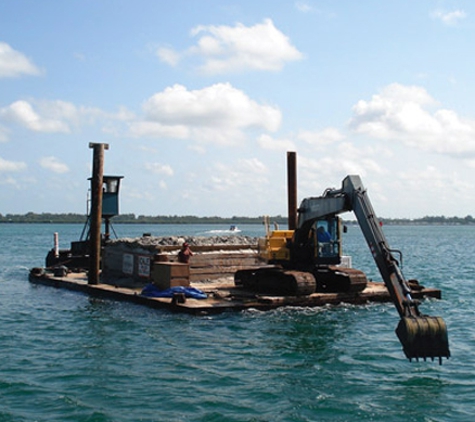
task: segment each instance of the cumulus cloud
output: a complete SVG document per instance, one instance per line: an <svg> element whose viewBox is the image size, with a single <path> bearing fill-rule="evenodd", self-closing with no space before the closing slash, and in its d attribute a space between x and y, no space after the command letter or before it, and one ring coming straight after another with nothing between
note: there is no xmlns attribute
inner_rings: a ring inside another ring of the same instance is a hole
<svg viewBox="0 0 475 422"><path fill-rule="evenodd" d="M55 173L62 174L63 174L69 171L69 169L67 165L59 161L57 157L51 156L46 156L48 157L44 157L40 158L39 162L40 166L51 171Z"/></svg>
<svg viewBox="0 0 475 422"><path fill-rule="evenodd" d="M200 67L201 71L208 74L220 74L248 70L277 71L281 70L285 63L302 59L303 55L291 43L288 37L278 30L270 19L265 19L262 23L247 27L239 22L234 26L196 26L191 32L191 36L198 37L197 44L182 53L177 52L170 48L161 47L157 52L160 59L171 65L175 65L184 57L196 56L203 59L204 63Z"/></svg>
<svg viewBox="0 0 475 422"><path fill-rule="evenodd" d="M4 108L0 109L0 118L5 121L14 122L33 131L40 132L47 132L51 133L58 132L70 132L69 128L67 124L59 119L55 118L50 118L42 116L37 112L29 102L21 100L19 100Z"/></svg>
<svg viewBox="0 0 475 422"><path fill-rule="evenodd" d="M462 10L456 10L448 12L438 9L431 13L432 18L440 20L443 24L448 25L455 25L461 20L466 18L466 13Z"/></svg>
<svg viewBox="0 0 475 422"><path fill-rule="evenodd" d="M96 108L89 108L58 100L18 100L0 109L0 142L7 142L13 124L35 132L48 133L72 133L82 126L100 123L104 133L122 136L124 127L116 124L123 122L126 126L128 135L137 138L141 137L192 140L198 144L235 145L245 141L248 136L246 132L259 129L272 132L279 128L281 121L281 111L276 107L254 101L242 91L233 87L228 83L219 83L202 89L192 90L177 84L153 95L142 104L143 113L141 118L123 107L114 113L109 113Z"/></svg>
<svg viewBox="0 0 475 422"><path fill-rule="evenodd" d="M116 113L107 113L99 109L77 106L69 102L58 100L33 100L29 101L23 100L18 100L7 106L0 109L0 120L5 124L16 124L27 129L35 132L50 133L71 133L73 129L83 125L88 125L93 124L97 121L105 122L112 121L129 121L135 118L134 114L121 107ZM0 140L5 140L7 131L0 128Z"/></svg>
<svg viewBox="0 0 475 422"><path fill-rule="evenodd" d="M251 126L262 127L271 131L276 130L280 124L281 114L276 108L258 104L241 91L233 87L228 83L220 83L198 90L189 90L185 87L177 84L160 93L153 95L144 105L144 111L149 119L171 124L184 123L188 125L201 127L220 126L247 127Z"/></svg>
<svg viewBox="0 0 475 422"><path fill-rule="evenodd" d="M0 158L0 172L15 172L24 170L28 167L27 166L24 162L20 162L10 161L6 160L1 157Z"/></svg>
<svg viewBox="0 0 475 422"><path fill-rule="evenodd" d="M396 141L418 149L456 156L463 156L467 154L475 155L475 121L460 117L454 111L441 108L437 108L438 104L422 87L391 84L372 97L370 101L360 100L353 108L353 116L349 123L350 128L357 132L376 139Z"/></svg>
<svg viewBox="0 0 475 422"><path fill-rule="evenodd" d="M23 75L39 75L40 73L39 69L22 53L15 50L8 44L4 42L0 42L0 78L4 77L17 77Z"/></svg>
<svg viewBox="0 0 475 422"><path fill-rule="evenodd" d="M130 123L130 133L134 136L170 137L177 139L191 138L199 141L225 145L233 144L243 139L243 130L255 128L262 128L269 131L277 130L281 121L281 112L275 107L259 104L251 99L244 93L227 83L220 83L198 90L189 90L181 85L175 85L155 94L143 104L144 120Z"/></svg>

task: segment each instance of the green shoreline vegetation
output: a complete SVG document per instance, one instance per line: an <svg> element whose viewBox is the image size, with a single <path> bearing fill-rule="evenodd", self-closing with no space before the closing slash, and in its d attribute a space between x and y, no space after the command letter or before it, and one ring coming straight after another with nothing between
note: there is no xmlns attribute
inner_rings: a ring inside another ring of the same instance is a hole
<svg viewBox="0 0 475 422"><path fill-rule="evenodd" d="M189 215L185 216L148 216L131 214L124 214L113 217L113 223L118 224L235 224L259 224L263 222L265 216L253 217L236 216L230 217L220 217L216 216L208 217L201 217ZM0 214L0 223L12 223L43 224L47 223L64 224L84 224L87 218L84 214L68 213L57 214L49 213L37 213L29 212L25 214ZM415 219L401 218L379 218L384 224L393 225L426 225L430 224L439 225L471 225L475 224L475 219L470 215L463 217L427 216ZM287 217L279 215L269 217L269 221L277 224L283 227L287 226ZM347 220L345 224L356 224L355 220Z"/></svg>

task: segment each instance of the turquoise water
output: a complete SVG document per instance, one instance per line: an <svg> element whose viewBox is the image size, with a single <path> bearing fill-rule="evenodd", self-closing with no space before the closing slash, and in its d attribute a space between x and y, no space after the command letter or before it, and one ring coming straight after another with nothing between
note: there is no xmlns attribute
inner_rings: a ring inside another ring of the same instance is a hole
<svg viewBox="0 0 475 422"><path fill-rule="evenodd" d="M391 246L404 251L404 272L407 278L417 278L422 284L443 289L443 301L425 301L421 307L423 312L444 317L448 325L452 357L441 366L434 362L409 363L405 358L394 332L399 317L391 304L288 309L265 312L250 311L201 317L167 313L131 304L94 299L78 293L31 285L27 280L28 268L43 265L46 252L53 245L53 232L60 232L60 247L64 248L80 236L81 225L0 225L1 252L0 258L0 421L326 421L471 421L475 410L475 301L473 292L475 276L475 227L384 227ZM363 270L372 278L379 279L370 255L357 227L351 226L345 237L346 252L353 256L353 266ZM205 234L220 228L215 226L125 226L114 227L119 236L135 236L147 231L157 235L182 234ZM263 226L241 226L242 234L263 235Z"/></svg>

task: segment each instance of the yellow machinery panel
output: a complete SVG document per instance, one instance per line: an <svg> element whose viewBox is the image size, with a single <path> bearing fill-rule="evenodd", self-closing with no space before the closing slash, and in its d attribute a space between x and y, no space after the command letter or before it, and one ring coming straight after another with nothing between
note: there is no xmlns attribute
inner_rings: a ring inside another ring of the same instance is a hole
<svg viewBox="0 0 475 422"><path fill-rule="evenodd" d="M265 238L259 239L258 245L259 247L259 254L260 258L266 261L274 261L272 260L286 261L290 260L290 251L287 246L288 241L292 239L294 232L293 230L274 230L268 234Z"/></svg>

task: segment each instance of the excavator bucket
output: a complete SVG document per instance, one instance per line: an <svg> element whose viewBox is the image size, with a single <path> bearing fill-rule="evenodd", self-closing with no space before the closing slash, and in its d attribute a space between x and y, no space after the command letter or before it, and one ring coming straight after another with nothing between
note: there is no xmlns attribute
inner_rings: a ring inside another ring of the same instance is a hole
<svg viewBox="0 0 475 422"><path fill-rule="evenodd" d="M448 340L447 328L445 322L441 317L422 316L408 316L401 319L396 330L396 333L403 347L403 350L407 358L411 361L413 358L417 360L421 358L425 360L428 358L433 359L438 357L440 365L443 357L449 358L450 354Z"/></svg>

